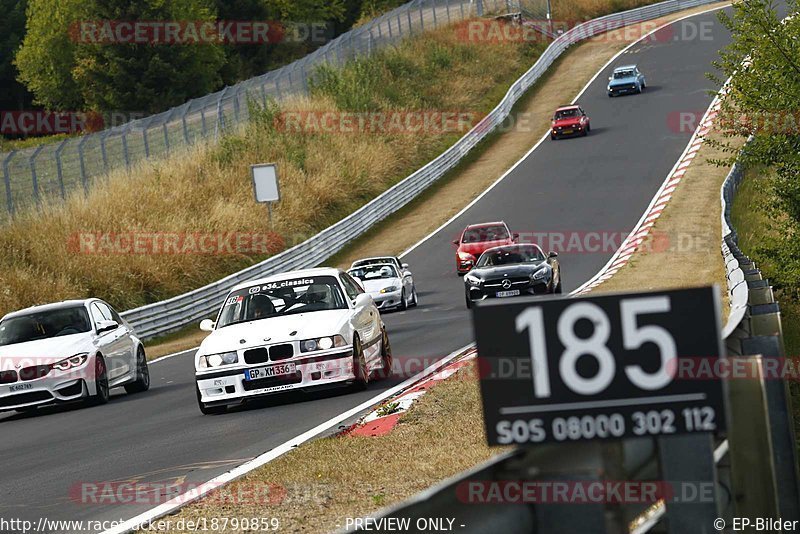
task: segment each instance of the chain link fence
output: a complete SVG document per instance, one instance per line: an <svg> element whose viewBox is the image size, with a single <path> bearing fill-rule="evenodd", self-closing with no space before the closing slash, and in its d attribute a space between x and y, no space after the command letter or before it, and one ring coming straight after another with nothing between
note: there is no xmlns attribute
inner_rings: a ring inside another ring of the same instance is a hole
<svg viewBox="0 0 800 534"><path fill-rule="evenodd" d="M519 0L413 0L361 26L341 35L305 57L285 66L160 113L95 133L65 139L61 142L0 154L5 190L5 216L41 203L45 199L65 199L70 192L78 190L88 191L96 181L115 169L128 168L144 159L156 158L203 141L215 141L226 130L249 120L250 102L265 104L270 98L279 101L290 95L306 94L315 68L321 65L341 65L354 57L367 55L380 48L396 43L403 38L475 16L511 13L519 10Z"/></svg>

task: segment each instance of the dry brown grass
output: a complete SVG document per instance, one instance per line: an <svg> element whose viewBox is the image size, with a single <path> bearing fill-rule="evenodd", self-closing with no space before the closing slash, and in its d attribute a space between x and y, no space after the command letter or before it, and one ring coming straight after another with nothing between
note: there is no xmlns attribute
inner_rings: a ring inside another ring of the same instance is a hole
<svg viewBox="0 0 800 534"><path fill-rule="evenodd" d="M344 518L364 516L379 508L401 501L441 480L480 463L499 453L502 449L490 449L485 442L479 389L473 367L467 367L448 380L433 388L404 414L394 431L383 437L335 437L316 440L279 458L224 489L222 495L198 502L185 508L170 520L192 520L228 517L268 517L280 519L281 532L329 532L344 527ZM266 486L273 488L273 495L286 495L271 503L245 502L233 505L225 502L223 495L245 495L253 489ZM174 528L169 532L184 532Z"/></svg>

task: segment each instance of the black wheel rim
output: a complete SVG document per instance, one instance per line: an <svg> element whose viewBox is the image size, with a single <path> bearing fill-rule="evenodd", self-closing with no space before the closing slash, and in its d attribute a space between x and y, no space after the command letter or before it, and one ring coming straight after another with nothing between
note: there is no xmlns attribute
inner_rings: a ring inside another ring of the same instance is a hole
<svg viewBox="0 0 800 534"><path fill-rule="evenodd" d="M144 353L140 350L137 356L137 360L138 374L140 378L141 383L145 386L149 386L150 382L149 375L149 370L147 366L145 357Z"/></svg>
<svg viewBox="0 0 800 534"><path fill-rule="evenodd" d="M109 386L104 362L102 358L98 357L96 361L96 383L97 395L103 399L107 399L109 395Z"/></svg>

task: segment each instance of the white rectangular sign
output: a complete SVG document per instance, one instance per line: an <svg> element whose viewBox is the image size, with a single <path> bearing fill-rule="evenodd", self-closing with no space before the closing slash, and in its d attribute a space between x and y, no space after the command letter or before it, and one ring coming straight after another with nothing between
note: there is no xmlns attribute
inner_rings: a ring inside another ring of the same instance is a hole
<svg viewBox="0 0 800 534"><path fill-rule="evenodd" d="M253 183L255 198L257 202L271 202L278 201L280 197L277 175L277 168L275 164L258 164L251 166L251 171Z"/></svg>

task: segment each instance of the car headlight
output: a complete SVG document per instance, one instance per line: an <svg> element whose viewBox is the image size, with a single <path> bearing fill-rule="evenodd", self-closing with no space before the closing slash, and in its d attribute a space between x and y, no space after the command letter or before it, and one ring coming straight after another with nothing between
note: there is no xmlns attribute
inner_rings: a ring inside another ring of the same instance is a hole
<svg viewBox="0 0 800 534"><path fill-rule="evenodd" d="M56 369L61 371L65 371L82 366L86 362L88 358L88 353L80 353L60 361L54 363L49 366L53 369Z"/></svg>
<svg viewBox="0 0 800 534"><path fill-rule="evenodd" d="M329 336L301 341L300 346L301 352L310 352L320 350L326 350L335 347L343 347L348 345L342 335L335 335L333 336Z"/></svg>
<svg viewBox="0 0 800 534"><path fill-rule="evenodd" d="M380 290L380 293L383 294L388 293L395 292L399 290L399 286L390 286Z"/></svg>
<svg viewBox="0 0 800 534"><path fill-rule="evenodd" d="M547 268L542 268L537 271L531 275L531 280L534 281L540 281L546 279L550 276L550 270Z"/></svg>
<svg viewBox="0 0 800 534"><path fill-rule="evenodd" d="M469 274L463 278L465 279L465 280L469 285L476 286L480 285L481 281L480 279L470 274Z"/></svg>
<svg viewBox="0 0 800 534"><path fill-rule="evenodd" d="M225 365L229 365L238 363L238 354L234 351L207 355L200 357L200 368L208 368L219 367Z"/></svg>
<svg viewBox="0 0 800 534"><path fill-rule="evenodd" d="M458 252L458 256L460 260L465 261L472 261L474 260L474 256L472 254L465 252Z"/></svg>

